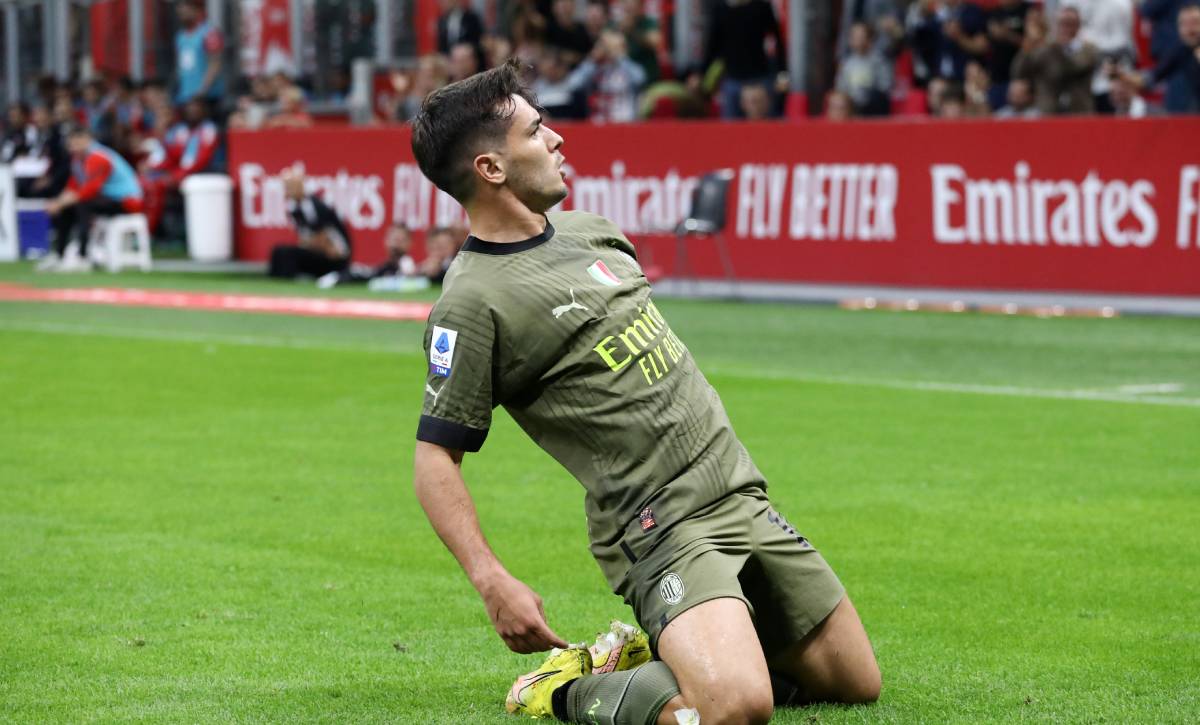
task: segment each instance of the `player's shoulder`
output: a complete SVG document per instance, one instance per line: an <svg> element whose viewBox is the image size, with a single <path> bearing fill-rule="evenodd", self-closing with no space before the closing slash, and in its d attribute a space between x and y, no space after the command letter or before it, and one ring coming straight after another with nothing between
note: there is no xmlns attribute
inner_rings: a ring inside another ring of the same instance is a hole
<svg viewBox="0 0 1200 725"><path fill-rule="evenodd" d="M623 234L614 222L600 215L585 211L578 210L549 212L546 217L554 226L557 233L624 238Z"/></svg>

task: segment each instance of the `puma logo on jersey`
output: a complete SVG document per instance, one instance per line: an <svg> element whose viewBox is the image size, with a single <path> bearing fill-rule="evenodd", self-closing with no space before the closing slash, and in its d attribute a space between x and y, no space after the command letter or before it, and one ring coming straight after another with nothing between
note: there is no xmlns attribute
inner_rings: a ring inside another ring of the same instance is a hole
<svg viewBox="0 0 1200 725"><path fill-rule="evenodd" d="M552 313L556 319L558 319L571 310L576 309L583 311L591 311L587 307L577 302L574 296L573 289L570 289L571 302L554 308Z"/></svg>
<svg viewBox="0 0 1200 725"><path fill-rule="evenodd" d="M426 382L425 389L428 394L432 396L435 406L438 398L442 390L434 391L432 387L429 383Z"/></svg>

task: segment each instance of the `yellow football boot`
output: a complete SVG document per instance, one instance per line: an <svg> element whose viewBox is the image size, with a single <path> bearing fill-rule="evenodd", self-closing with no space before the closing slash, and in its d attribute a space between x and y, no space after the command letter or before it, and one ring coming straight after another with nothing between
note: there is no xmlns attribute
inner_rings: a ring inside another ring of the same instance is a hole
<svg viewBox="0 0 1200 725"><path fill-rule="evenodd" d="M652 660L648 636L635 627L613 619L609 631L598 635L596 642L589 649L592 661L592 672L596 674L633 669Z"/></svg>
<svg viewBox="0 0 1200 725"><path fill-rule="evenodd" d="M562 685L592 672L592 662L589 650L580 645L569 649L552 649L550 655L540 668L516 679L506 698L506 711L512 714L525 715L535 719L546 718L554 719L551 694Z"/></svg>

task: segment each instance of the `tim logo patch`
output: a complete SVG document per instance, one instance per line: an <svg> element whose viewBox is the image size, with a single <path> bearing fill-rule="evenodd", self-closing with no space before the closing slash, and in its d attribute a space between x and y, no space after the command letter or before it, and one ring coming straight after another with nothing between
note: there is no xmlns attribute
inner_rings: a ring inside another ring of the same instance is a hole
<svg viewBox="0 0 1200 725"><path fill-rule="evenodd" d="M620 286L621 280L600 260L598 260L587 268L589 275L598 282L607 286Z"/></svg>
<svg viewBox="0 0 1200 725"><path fill-rule="evenodd" d="M682 601L685 592L685 588L681 578L676 574L672 572L667 572L660 581L659 592L661 597L665 603L672 606L677 604Z"/></svg>
<svg viewBox="0 0 1200 725"><path fill-rule="evenodd" d="M452 330L438 326L434 326L431 340L430 355L430 373L437 376L448 377L451 372L453 356L457 335L457 331Z"/></svg>

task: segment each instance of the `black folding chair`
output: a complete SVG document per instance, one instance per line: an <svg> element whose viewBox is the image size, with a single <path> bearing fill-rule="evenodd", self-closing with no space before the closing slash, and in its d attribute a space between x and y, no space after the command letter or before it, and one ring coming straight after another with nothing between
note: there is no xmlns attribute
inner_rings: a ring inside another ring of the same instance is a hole
<svg viewBox="0 0 1200 725"><path fill-rule="evenodd" d="M724 169L703 175L693 192L690 213L676 226L677 252L675 276L684 279L690 278L687 247L689 238L698 236L711 237L714 241L726 279L736 290L736 281L733 266L724 234L729 189L735 175L732 169Z"/></svg>

